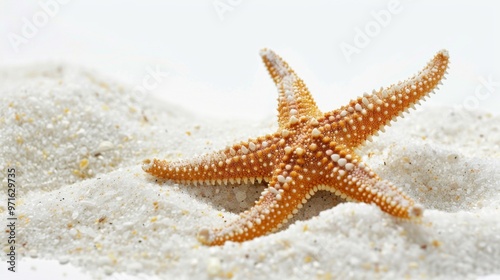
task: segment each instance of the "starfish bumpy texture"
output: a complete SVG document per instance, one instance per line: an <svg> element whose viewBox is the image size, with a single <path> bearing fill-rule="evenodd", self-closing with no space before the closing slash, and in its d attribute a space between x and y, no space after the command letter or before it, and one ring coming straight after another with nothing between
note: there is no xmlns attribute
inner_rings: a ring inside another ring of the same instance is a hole
<svg viewBox="0 0 500 280"><path fill-rule="evenodd" d="M278 116L279 128L275 133L236 144L223 150L188 161L182 160L171 162L156 159L144 161L143 169L153 176L183 184L229 184L266 181L267 187L253 207L222 228L201 230L198 234L199 241L208 245L221 245L228 241L240 242L258 237L278 229L284 224L319 190L328 190L348 201L363 202L376 205L383 211L397 218L414 220L422 216L424 207L416 203L399 188L376 175L354 151L395 120L436 88L445 75L449 60L447 51L442 50L416 75L405 81L363 96L336 110L324 113L319 110L304 83L280 57L270 50L264 49L260 54L279 92L278 103Z"/></svg>

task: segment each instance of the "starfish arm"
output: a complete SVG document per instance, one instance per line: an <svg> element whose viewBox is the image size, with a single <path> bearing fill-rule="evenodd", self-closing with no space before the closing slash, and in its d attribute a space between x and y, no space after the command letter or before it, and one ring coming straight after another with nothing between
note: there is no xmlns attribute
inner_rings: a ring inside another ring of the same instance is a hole
<svg viewBox="0 0 500 280"><path fill-rule="evenodd" d="M148 159L144 160L143 165L143 170L152 175L159 178L171 180L178 183L187 184L209 184L214 185L255 182L268 181L273 169L273 162L268 160L276 153L279 139L272 136L260 137L257 139L251 139L247 142L242 142L226 149L210 154L204 155L188 161L186 160L170 161L156 159L152 160Z"/></svg>
<svg viewBox="0 0 500 280"><path fill-rule="evenodd" d="M326 180L324 185L320 186L319 189L328 190L349 201L357 201L375 204L383 211L395 217L406 219L417 218L422 216L424 210L422 206L416 203L399 188L390 182L385 180L381 180L374 172L357 158L353 159L340 158L336 160L333 168L331 168L330 175Z"/></svg>
<svg viewBox="0 0 500 280"><path fill-rule="evenodd" d="M309 191L305 186L304 188L305 183L299 178L290 176L281 178L283 175L273 176L267 188L263 191L259 199L252 208L240 214L236 220L229 222L229 224L221 228L213 229L202 229L198 234L198 240L202 243L208 245L221 245L228 241L242 242L247 241L274 231L282 227L302 206L307 201L306 198L310 198Z"/></svg>
<svg viewBox="0 0 500 280"><path fill-rule="evenodd" d="M281 129L299 122L304 117L311 117L318 118L323 115L316 104L305 84L294 72L283 59L272 51L264 48L260 53L264 63L279 91L278 104L278 122Z"/></svg>
<svg viewBox="0 0 500 280"><path fill-rule="evenodd" d="M434 58L428 63L426 67L415 76L405 81L378 91L374 90L372 95L365 94L364 96L351 101L350 104L332 112L325 114L325 122L333 123L333 133L343 135L338 140L347 144L352 147L358 147L368 140L374 135L378 135L378 131L384 132L384 126L388 125L409 108L414 108L414 104L420 104L419 101L425 97L431 92L438 87L446 72L449 61L448 53L445 49L436 54Z"/></svg>

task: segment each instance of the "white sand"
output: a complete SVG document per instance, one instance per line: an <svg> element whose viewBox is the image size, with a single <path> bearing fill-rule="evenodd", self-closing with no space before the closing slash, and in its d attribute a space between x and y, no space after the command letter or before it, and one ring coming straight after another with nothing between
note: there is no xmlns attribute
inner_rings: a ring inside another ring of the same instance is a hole
<svg viewBox="0 0 500 280"><path fill-rule="evenodd" d="M500 117L481 112L423 106L398 122L361 150L365 161L382 177L395 183L427 208L422 224L397 221L374 206L358 203L344 203L325 191L318 193L286 228L277 233L240 244L228 243L221 247L206 247L199 244L194 236L201 226L219 226L253 204L264 187L247 185L228 187L184 187L169 183L157 183L140 169L141 160L152 156L172 159L191 156L221 148L233 142L273 131L276 127L274 118L265 123L215 122L157 101L148 96L135 95L127 88L93 72L67 66L37 65L29 67L3 69L0 74L0 165L2 184L0 215L3 224L7 220L5 176L7 167L17 167L18 199L17 254L22 257L18 262L20 271L40 271L41 275L56 275L57 271L43 271L44 260L59 261L65 267L74 265L92 277L130 279L155 276L171 279L249 278L300 279L343 279L347 277L371 279L426 278L476 278L500 274ZM6 269L5 247L1 257L0 276L13 276ZM438 94L454 94L444 87ZM6 245L6 234L2 234L2 246ZM277 102L271 96L267 102Z"/></svg>

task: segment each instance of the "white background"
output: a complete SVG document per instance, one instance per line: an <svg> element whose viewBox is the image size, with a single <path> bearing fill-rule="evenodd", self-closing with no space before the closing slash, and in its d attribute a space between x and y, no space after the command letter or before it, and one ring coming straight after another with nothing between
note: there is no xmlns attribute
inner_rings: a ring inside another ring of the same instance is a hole
<svg viewBox="0 0 500 280"><path fill-rule="evenodd" d="M302 1L258 1L232 0L176 1L101 1L63 0L17 1L0 1L0 66L52 61L83 65L123 81L135 88L141 87L152 69L169 74L155 79L153 93L168 101L203 115L224 118L242 118L260 120L274 115L277 94L257 52L264 47L272 48L285 59L305 81L322 110L332 110L364 92L394 83L415 74L440 49L447 48L451 56L451 69L442 89L431 99L430 103L482 108L494 112L500 108L499 21L500 4L494 1L364 1ZM341 48L342 44L354 46L359 52L346 57ZM370 34L364 44L356 43L357 29ZM497 85L486 89L480 79L494 81ZM387 14L391 16L377 22L375 14ZM32 23L36 30L31 29L26 26ZM394 5L397 9L389 9L388 5Z"/></svg>
<svg viewBox="0 0 500 280"><path fill-rule="evenodd" d="M62 62L85 66L120 80L134 87L141 87L153 68L169 75L160 76L151 94L205 116L231 120L237 118L261 120L275 114L276 91L257 53L263 47L271 48L287 60L308 85L320 108L324 110L331 110L364 92L402 80L416 73L438 50L445 48L449 50L452 62L448 77L441 89L429 102L435 105L442 104L480 108L498 113L500 108L499 3L494 1L278 1L213 0L195 1L129 1L65 0L63 4L52 0L29 1L5 0L0 2L0 66L19 65L41 62ZM35 262L22 262L24 272L66 279L75 275L60 269L49 269L57 264ZM358 53L346 57L341 48L343 44L358 48ZM368 29L371 34L365 44L356 43L355 38ZM494 81L488 89L481 80ZM377 22L376 18L386 14L385 20ZM389 9L387 5L395 5L396 9ZM3 265L1 274L6 272Z"/></svg>

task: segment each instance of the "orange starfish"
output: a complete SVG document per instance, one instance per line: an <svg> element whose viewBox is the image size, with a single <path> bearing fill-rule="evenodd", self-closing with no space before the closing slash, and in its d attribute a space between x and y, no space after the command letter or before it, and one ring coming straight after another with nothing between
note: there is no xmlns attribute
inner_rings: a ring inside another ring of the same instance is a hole
<svg viewBox="0 0 500 280"><path fill-rule="evenodd" d="M423 212L423 207L412 200L402 190L386 180L381 180L354 151L392 122L436 88L445 75L449 59L447 51L442 50L415 76L405 81L360 97L339 109L324 114L319 110L304 83L280 57L270 50L264 49L260 53L267 68L279 91L278 106L278 131L273 134L251 139L220 151L188 161L183 160L172 162L157 159L144 161L143 169L151 175L183 184L220 184L261 181L267 182L267 186L254 206L241 214L236 220L221 228L211 230L202 228L197 237L203 244L220 245L229 240L240 242L264 235L281 227L319 190L328 190L349 201L356 201L375 204L383 211L395 217L406 219L419 218Z"/></svg>

